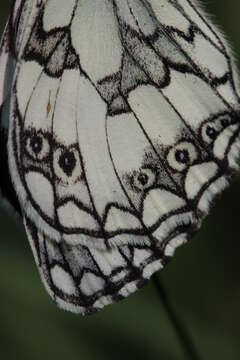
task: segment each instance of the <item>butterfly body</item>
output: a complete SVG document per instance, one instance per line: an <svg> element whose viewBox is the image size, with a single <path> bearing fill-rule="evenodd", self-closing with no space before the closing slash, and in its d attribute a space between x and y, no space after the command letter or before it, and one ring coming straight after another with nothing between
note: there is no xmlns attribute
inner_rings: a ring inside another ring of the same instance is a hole
<svg viewBox="0 0 240 360"><path fill-rule="evenodd" d="M1 66L4 76L0 78L2 103L1 132L8 137L7 153L10 174L17 197L4 196L11 204L20 207L29 240L44 283L49 293L60 307L79 313L90 313L135 291L156 271L164 266L179 245L183 244L200 226L215 198L229 183L237 168L236 158L239 152L239 95L236 85L237 75L226 45L218 33L205 19L192 0L143 0L61 1L51 0L39 1L16 1L2 41Z"/></svg>

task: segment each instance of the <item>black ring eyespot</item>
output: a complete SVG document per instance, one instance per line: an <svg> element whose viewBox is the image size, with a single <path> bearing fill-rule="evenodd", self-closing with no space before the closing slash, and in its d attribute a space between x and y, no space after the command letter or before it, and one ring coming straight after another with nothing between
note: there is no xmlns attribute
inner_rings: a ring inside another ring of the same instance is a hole
<svg viewBox="0 0 240 360"><path fill-rule="evenodd" d="M48 157L50 150L50 145L48 140L46 136L43 134L39 132L30 132L26 137L25 145L25 149L28 155L35 160L41 161Z"/></svg>
<svg viewBox="0 0 240 360"><path fill-rule="evenodd" d="M205 122L201 128L201 136L202 138L205 143L209 144L213 143L221 132L232 123L230 116L226 115L222 115L217 118L216 119Z"/></svg>
<svg viewBox="0 0 240 360"><path fill-rule="evenodd" d="M80 180L81 176L81 169L78 151L73 147L67 148L59 147L54 153L53 166L55 174L60 183L67 185L75 183Z"/></svg>
<svg viewBox="0 0 240 360"><path fill-rule="evenodd" d="M185 141L183 141L178 144L170 149L167 155L167 160L169 165L173 170L180 171L180 172L184 170L189 166L195 161L197 160L198 156L198 152L196 148L193 143Z"/></svg>
<svg viewBox="0 0 240 360"><path fill-rule="evenodd" d="M149 177L148 175L144 173L140 173L137 177L137 180L139 183L140 184L143 186L146 186L147 185L149 181Z"/></svg>
<svg viewBox="0 0 240 360"><path fill-rule="evenodd" d="M201 131L202 140L208 144L211 144L217 137L221 131L222 130L222 126L220 122L216 122L211 121L204 124Z"/></svg>
<svg viewBox="0 0 240 360"><path fill-rule="evenodd" d="M41 153L43 145L43 142L42 137L39 136L35 134L30 140L30 145L32 149L33 152L35 153L36 157Z"/></svg>
<svg viewBox="0 0 240 360"><path fill-rule="evenodd" d="M209 125L207 125L206 128L206 134L210 139L215 140L218 134L217 130L213 127Z"/></svg>
<svg viewBox="0 0 240 360"><path fill-rule="evenodd" d="M151 169L149 168L142 168L134 174L133 179L133 186L138 190L144 190L152 186L153 186L156 181L157 174Z"/></svg>
<svg viewBox="0 0 240 360"><path fill-rule="evenodd" d="M59 165L60 167L68 177L72 176L73 171L76 165L76 160L74 152L69 150L67 150L62 152L59 158Z"/></svg>
<svg viewBox="0 0 240 360"><path fill-rule="evenodd" d="M190 158L188 150L184 149L180 149L175 151L175 158L178 163L187 164L190 162Z"/></svg>

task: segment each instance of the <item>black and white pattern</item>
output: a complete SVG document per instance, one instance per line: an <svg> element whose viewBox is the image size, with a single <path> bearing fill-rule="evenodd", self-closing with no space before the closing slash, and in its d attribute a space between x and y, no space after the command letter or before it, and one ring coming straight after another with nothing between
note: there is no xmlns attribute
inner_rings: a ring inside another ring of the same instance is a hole
<svg viewBox="0 0 240 360"><path fill-rule="evenodd" d="M156 271L163 267L176 248L183 243L198 229L216 197L229 183L236 171L240 145L239 96L236 86L237 75L225 43L220 35L205 19L192 0L67 0L21 0L16 1L2 40L1 55L1 163L5 169L0 181L2 198L22 214L30 243L45 286L60 307L83 314L92 312L135 291Z"/></svg>
<svg viewBox="0 0 240 360"><path fill-rule="evenodd" d="M37 230L36 226L27 218L25 224L28 236L42 279L47 291L56 303L61 307L76 313L87 314L100 310L106 305L124 298L143 286L145 282L149 279L154 272L162 268L167 262L175 247L181 245L182 240L175 239L172 243L170 242L164 254L162 250L156 245L148 246L137 246L125 245L120 247L102 251L94 248L79 245L71 246L64 242L57 243L47 238Z"/></svg>

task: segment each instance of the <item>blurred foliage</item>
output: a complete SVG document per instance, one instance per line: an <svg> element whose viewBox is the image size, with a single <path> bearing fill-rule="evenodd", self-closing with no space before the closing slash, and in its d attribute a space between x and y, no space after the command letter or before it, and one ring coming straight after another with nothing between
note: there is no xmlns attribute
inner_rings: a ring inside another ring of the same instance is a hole
<svg viewBox="0 0 240 360"><path fill-rule="evenodd" d="M42 285L23 229L16 226L13 220L1 211L0 216L1 239L0 244L0 355L2 359L37 360L54 358L59 360L63 359L74 360L78 358L86 360L105 359L150 359L179 360L184 359L183 353L154 288L152 282L124 301L109 307L97 314L85 318L61 311L53 304ZM239 327L240 321L240 264L239 260L240 246L240 229L239 225L240 195L239 179L224 194L218 202L216 207L205 221L199 234L190 242L178 250L173 260L159 275L168 291L172 304L187 327L203 359L234 360L240 359ZM240 55L239 28L240 3L235 0L213 0L204 2L210 13L214 14L213 20L224 30L236 53ZM0 26L2 31L10 6L8 0L1 0Z"/></svg>

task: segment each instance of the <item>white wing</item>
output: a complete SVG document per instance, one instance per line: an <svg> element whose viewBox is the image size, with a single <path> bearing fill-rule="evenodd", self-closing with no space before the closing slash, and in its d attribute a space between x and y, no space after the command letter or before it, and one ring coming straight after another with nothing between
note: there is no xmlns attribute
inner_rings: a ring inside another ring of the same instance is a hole
<svg viewBox="0 0 240 360"><path fill-rule="evenodd" d="M236 77L226 45L197 9L194 2L185 0L105 0L79 1L49 0L42 2L26 0L19 13L17 25L14 29L16 34L15 46L18 57L12 93L9 136L9 156L11 177L23 211L28 236L47 288L60 305L66 308L84 313L96 308L95 300L102 304L112 302L129 280L121 280L116 288L105 281L110 275L102 270L110 260L113 273L120 258L121 270L132 272L135 290L149 265L150 274L161 266L166 256L170 256L177 245L182 243L197 229L208 212L216 196L226 187L237 168L236 159L239 153L239 98L234 81ZM139 273L119 252L130 248L147 256L147 263L137 266ZM91 266L90 275L83 276L83 265L92 253L102 254L96 269ZM71 267L79 269L76 276ZM57 256L56 268L53 260ZM93 280L94 273L98 280Z"/></svg>

